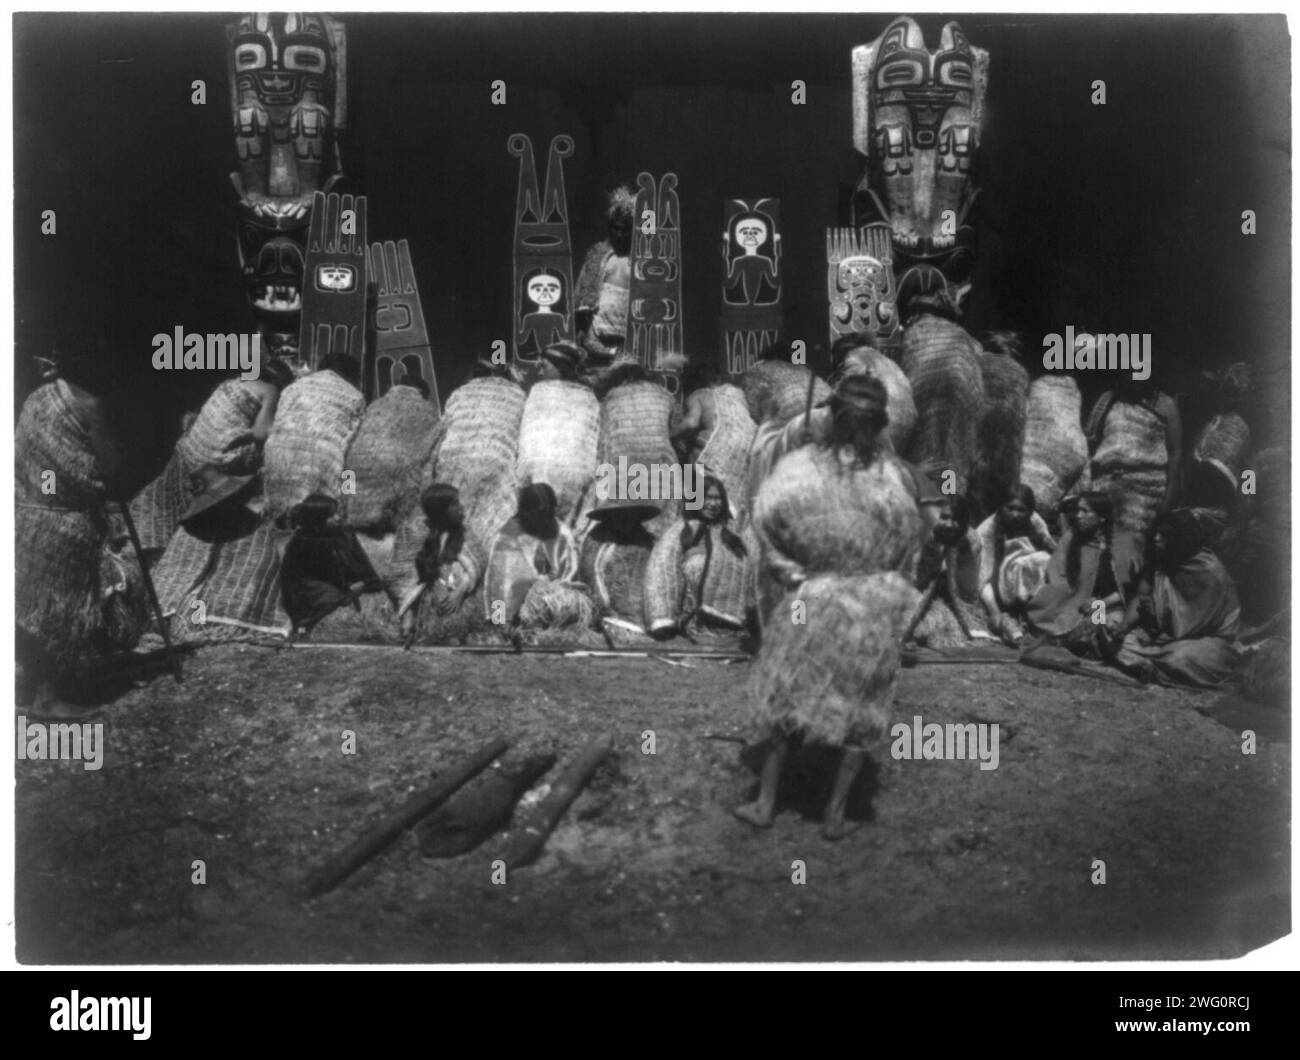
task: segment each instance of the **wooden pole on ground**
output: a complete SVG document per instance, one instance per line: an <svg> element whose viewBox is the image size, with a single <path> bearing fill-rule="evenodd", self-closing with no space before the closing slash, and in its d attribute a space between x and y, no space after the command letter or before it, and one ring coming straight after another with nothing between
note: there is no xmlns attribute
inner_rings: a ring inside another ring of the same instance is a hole
<svg viewBox="0 0 1300 1060"><path fill-rule="evenodd" d="M457 763L431 786L413 794L397 809L388 813L350 845L311 874L303 886L306 898L315 898L331 890L395 841L403 832L438 807L452 794L484 769L508 748L509 743L505 738L496 737L473 754Z"/></svg>
<svg viewBox="0 0 1300 1060"><path fill-rule="evenodd" d="M530 865L538 858L549 836L569 806L579 794L591 776L610 751L611 741L607 735L593 740L559 777L549 793L520 823L503 837L501 858L505 863L507 871Z"/></svg>

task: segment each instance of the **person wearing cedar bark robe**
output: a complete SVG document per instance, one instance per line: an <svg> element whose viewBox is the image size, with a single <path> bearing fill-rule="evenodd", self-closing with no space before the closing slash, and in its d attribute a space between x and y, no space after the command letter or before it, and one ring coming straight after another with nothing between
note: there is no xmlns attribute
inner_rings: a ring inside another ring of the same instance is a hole
<svg viewBox="0 0 1300 1060"><path fill-rule="evenodd" d="M1206 528L1188 509L1177 509L1159 518L1153 529L1154 568L1143 580L1126 613L1118 647L1111 661L1140 680L1209 688L1223 684L1234 674L1240 658L1232 643L1240 628L1240 607L1235 586L1218 558L1204 544Z"/></svg>
<svg viewBox="0 0 1300 1060"><path fill-rule="evenodd" d="M263 363L258 380L230 379L219 384L181 435L164 470L131 501L131 513L137 525L146 562L154 562L169 543L187 508L205 488L210 488L214 475L243 477L257 472L261 466L263 449L273 423L280 392L295 379L285 361L268 359Z"/></svg>
<svg viewBox="0 0 1300 1060"><path fill-rule="evenodd" d="M845 816L849 792L863 765L866 745L886 732L900 656L900 637L918 595L911 582L930 520L921 511L937 503L940 496L891 451L881 437L888 423L886 388L875 376L855 375L841 381L832 395L830 432L822 442L801 447L781 458L756 494L752 518L761 546L762 644L753 668L754 720L763 735L766 750L757 800L734 809L736 817L759 828L772 825L779 782L792 736L842 748L842 758L825 811L822 835L837 840L850 831Z"/></svg>
<svg viewBox="0 0 1300 1060"><path fill-rule="evenodd" d="M1113 527L1113 506L1106 493L1092 492L1080 495L1071 512L1072 529L1063 534L1047 566L1043 584L1026 606L1026 623L1037 637L1026 637L1021 649L1028 652L1048 640L1078 655L1094 658L1103 652L1097 636L1105 637L1121 625L1125 610L1133 595L1141 566L1140 549L1132 534Z"/></svg>
<svg viewBox="0 0 1300 1060"><path fill-rule="evenodd" d="M30 714L58 718L72 718L88 710L86 700L95 696L102 661L108 650L101 567L111 527L107 506L120 492L121 450L111 431L102 399L108 379L101 358L86 339L67 338L56 344L51 358L37 358L43 382L24 402L15 433L15 597L17 688L16 705Z"/></svg>
<svg viewBox="0 0 1300 1060"><path fill-rule="evenodd" d="M635 195L628 187L620 187L610 194L607 211L608 239L594 245L588 250L575 287L576 297L575 323L579 342L596 362L611 362L621 354L625 343L630 295L632 230Z"/></svg>
<svg viewBox="0 0 1300 1060"><path fill-rule="evenodd" d="M484 586L485 615L491 623L505 628L514 640L521 628L556 628L575 625L586 627L594 617L595 609L583 586L576 582L579 556L571 531L557 519L558 498L549 483L535 483L520 488L517 514L503 527L491 544Z"/></svg>
<svg viewBox="0 0 1300 1060"><path fill-rule="evenodd" d="M357 597L360 593L378 591L383 585L353 532L338 524L338 502L326 495L314 492L296 506L292 514L296 529L285 551L281 571L281 582L284 607L293 623L294 635L305 637L317 623L341 606L349 604L359 609Z"/></svg>
<svg viewBox="0 0 1300 1060"><path fill-rule="evenodd" d="M655 546L651 561L651 585L647 594L647 617L651 634L660 639L679 633L725 639L745 629L750 600L751 558L742 539L730 526L734 516L723 482L707 472L703 475L701 506L696 510L687 508L682 517L669 526Z"/></svg>
<svg viewBox="0 0 1300 1060"><path fill-rule="evenodd" d="M988 617L990 628L1009 646L1015 647L1023 637L1020 621L1026 606L1041 586L1056 543L1045 522L1035 511L1036 501L1032 488L1021 484L1012 484L1004 504L975 530L978 562L978 595Z"/></svg>
<svg viewBox="0 0 1300 1060"><path fill-rule="evenodd" d="M478 586L487 562L481 546L465 526L459 491L448 483L433 483L422 493L421 502L427 535L413 562L419 582L398 607L404 642L409 646L419 634L427 634L427 639L436 643L445 639L450 630L450 621ZM403 527L395 552L402 547L402 538L409 531Z"/></svg>
<svg viewBox="0 0 1300 1060"><path fill-rule="evenodd" d="M1119 385L1101 395L1089 416L1085 429L1091 451L1091 482L1094 490L1104 491L1115 499L1115 527L1133 534L1140 551L1156 516L1170 509L1182 490L1182 427L1177 399L1159 390L1153 381L1123 378Z"/></svg>
<svg viewBox="0 0 1300 1060"><path fill-rule="evenodd" d="M583 582L591 587L601 613L602 625L610 637L621 631L640 636L646 628L645 573L656 540L643 524L658 515L658 506L652 503L616 498L592 510L587 514L594 526L586 536L581 549L580 572Z"/></svg>

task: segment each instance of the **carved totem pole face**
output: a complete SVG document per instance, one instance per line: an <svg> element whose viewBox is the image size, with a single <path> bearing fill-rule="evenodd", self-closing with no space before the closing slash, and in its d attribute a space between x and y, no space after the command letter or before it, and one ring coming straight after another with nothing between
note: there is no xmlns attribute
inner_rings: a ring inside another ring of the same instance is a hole
<svg viewBox="0 0 1300 1060"><path fill-rule="evenodd" d="M229 30L231 43L232 104L245 203L255 212L302 217L310 208L313 192L320 190L331 166L334 131L343 115L336 112L336 78L342 55L341 26L324 15L294 14L246 14Z"/></svg>
<svg viewBox="0 0 1300 1060"><path fill-rule="evenodd" d="M867 184L884 199L881 219L889 222L895 246L915 257L942 257L959 244L962 226L972 195L969 185L970 169L978 146L988 65L988 52L971 46L955 21L944 25L938 49L928 52L920 26L909 17L896 18L874 43L854 49L855 100L854 105L855 146L868 157Z"/></svg>
<svg viewBox="0 0 1300 1060"><path fill-rule="evenodd" d="M343 25L328 15L290 14L245 14L227 28L229 42L228 71L239 171L231 175L244 212L238 224L237 241L242 277L250 305L263 335L263 349L278 357L298 357L306 233L314 194L339 177L335 132L346 124L346 40ZM317 275L320 283L345 291L359 281L336 271L329 276Z"/></svg>

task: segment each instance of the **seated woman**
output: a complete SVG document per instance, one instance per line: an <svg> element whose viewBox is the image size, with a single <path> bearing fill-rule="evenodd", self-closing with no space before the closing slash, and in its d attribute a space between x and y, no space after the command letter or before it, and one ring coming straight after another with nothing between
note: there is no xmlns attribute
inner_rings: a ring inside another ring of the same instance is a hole
<svg viewBox="0 0 1300 1060"><path fill-rule="evenodd" d="M445 641L458 631L463 635L470 626L467 615L458 623L454 619L481 581L486 562L482 546L466 528L458 489L450 484L434 483L423 491L420 501L424 520L417 519L400 528L394 547L394 563L413 566L415 581L405 592L397 610L404 641L409 645L418 637L435 643ZM412 555L414 542L422 537L419 549Z"/></svg>
<svg viewBox="0 0 1300 1060"><path fill-rule="evenodd" d="M1153 560L1150 576L1144 578L1126 613L1118 649L1111 661L1141 680L1212 688L1229 680L1240 658L1232 643L1240 628L1240 607L1235 586L1219 559L1204 545L1206 528L1189 509L1177 509L1159 517L1154 525Z"/></svg>
<svg viewBox="0 0 1300 1060"><path fill-rule="evenodd" d="M656 542L646 577L646 607L650 633L657 637L669 637L679 632L734 632L746 629L746 613L750 605L751 557L743 541L730 527L732 513L723 483L709 474L704 475L702 504L697 510L686 509L684 516L671 525Z"/></svg>
<svg viewBox="0 0 1300 1060"><path fill-rule="evenodd" d="M1056 543L1043 519L1035 511L1035 497L1031 488L1022 484L1011 486L1004 504L974 531L979 565L977 577L979 598L985 610L991 630L1010 646L1016 646L1024 635L1020 624L1027 606L1043 584Z"/></svg>
<svg viewBox="0 0 1300 1060"><path fill-rule="evenodd" d="M555 491L548 483L534 483L519 489L517 513L501 530L490 545L484 589L484 609L487 620L516 636L520 629L554 629L591 626L596 610L584 587L577 582L578 555L571 530L557 519L558 500Z"/></svg>
<svg viewBox="0 0 1300 1060"><path fill-rule="evenodd" d="M1043 583L1025 608L1026 623L1035 634L1054 641L1078 655L1101 654L1095 637L1099 630L1115 630L1122 624L1126 604L1133 597L1140 568L1140 551L1132 534L1112 527L1113 507L1106 493L1089 492L1081 495L1073 509L1071 529L1064 534L1049 560Z"/></svg>
<svg viewBox="0 0 1300 1060"><path fill-rule="evenodd" d="M582 545L580 571L583 582L591 587L601 613L603 627L609 636L625 633L634 636L644 634L647 623L645 601L645 575L656 540L644 524L657 515L659 510L656 504L628 499L614 499L589 512L587 517L595 524Z"/></svg>
<svg viewBox="0 0 1300 1060"><path fill-rule="evenodd" d="M379 591L383 585L353 532L339 525L337 500L324 494L312 493L291 511L295 531L286 548L281 567L282 602L292 622L294 637L308 635L314 626L337 609L348 604L359 610L359 593Z"/></svg>

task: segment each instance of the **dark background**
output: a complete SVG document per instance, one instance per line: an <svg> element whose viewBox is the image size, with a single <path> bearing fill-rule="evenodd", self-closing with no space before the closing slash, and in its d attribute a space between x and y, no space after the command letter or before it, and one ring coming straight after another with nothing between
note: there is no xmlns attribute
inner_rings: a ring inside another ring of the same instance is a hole
<svg viewBox="0 0 1300 1060"><path fill-rule="evenodd" d="M644 170L680 175L687 351L716 358L722 204L727 197L779 196L782 202L787 338L826 344L824 228L837 223L863 163L852 147L850 50L879 36L891 15L487 15L347 15L350 124L343 141L344 191L368 195L370 239L410 239L444 397L510 327L513 214L518 164L505 148L509 133L530 134L543 172L550 136L564 131L577 141L565 171L577 271L587 245L603 236L604 191ZM1263 386L1248 411L1259 443L1286 442L1289 430L1290 266L1290 41L1283 16L1097 16L955 15L973 43L992 53L986 120L975 176L980 254L966 324L974 332L996 327L1022 330L1031 362L1041 362L1042 334L1071 324L1112 332L1152 332L1156 376L1195 406L1195 371L1237 360L1251 361ZM233 143L225 68L227 14L50 14L14 16L16 396L19 403L33 384L26 360L68 329L96 331L120 369L122 418L146 472L168 452L180 410L201 401L214 382L206 373L154 373L150 337L159 330L244 331L254 327L237 278ZM948 16L918 16L931 48ZM43 209L57 210L57 236L39 234ZM490 104L490 82L507 81L508 105ZM1241 211L1257 211L1258 235L1241 234ZM207 82L207 106L190 104L194 79ZM1095 79L1107 82L1107 105L1089 103ZM790 103L793 79L807 82L807 104Z"/></svg>

